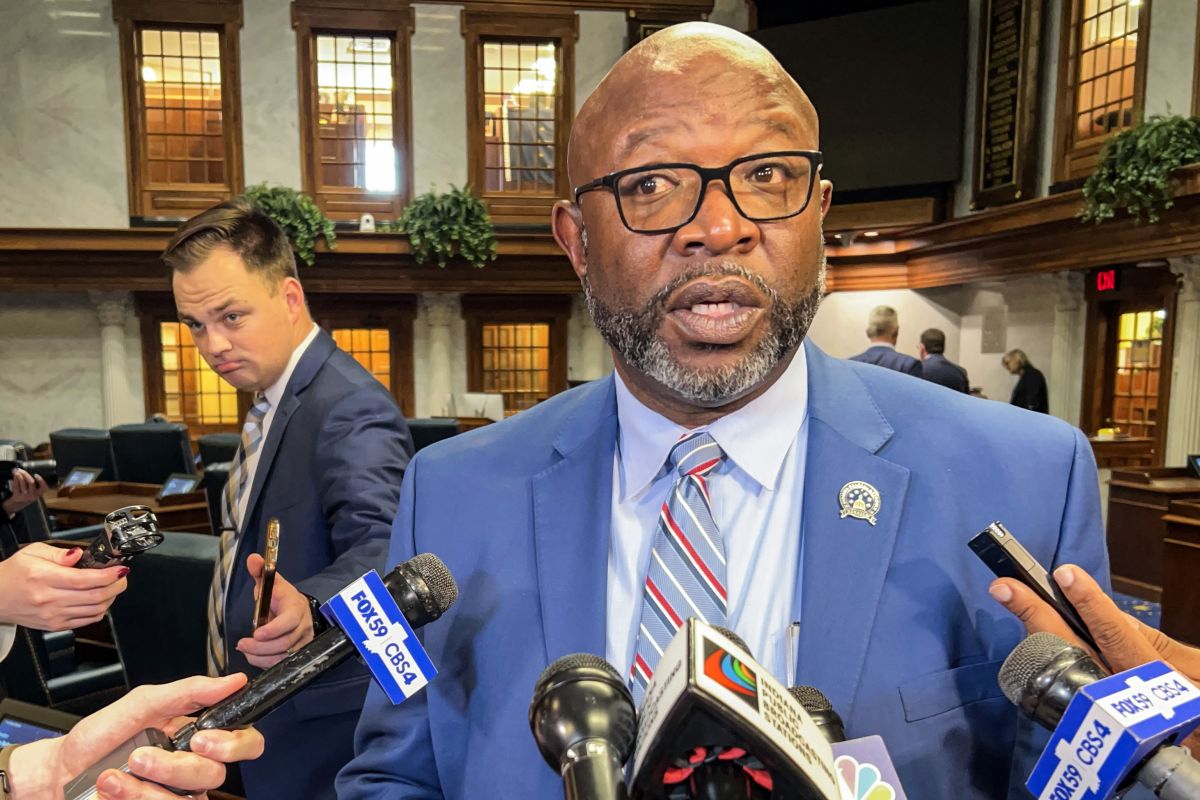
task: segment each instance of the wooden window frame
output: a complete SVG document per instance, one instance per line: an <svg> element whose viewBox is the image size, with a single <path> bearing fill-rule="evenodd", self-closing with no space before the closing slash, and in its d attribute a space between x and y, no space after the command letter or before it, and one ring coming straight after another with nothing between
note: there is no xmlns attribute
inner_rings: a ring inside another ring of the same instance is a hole
<svg viewBox="0 0 1200 800"><path fill-rule="evenodd" d="M1081 142L1076 142L1076 63L1078 58L1080 27L1076 22L1081 13L1085 0L1063 0L1060 22L1053 173L1055 183L1065 183L1085 178L1095 169L1099 154L1105 142L1116 130L1106 136L1093 137ZM1153 1L1144 0L1139 12L1132 116L1135 125L1144 113L1149 38Z"/></svg>
<svg viewBox="0 0 1200 800"><path fill-rule="evenodd" d="M533 323L549 324L549 397L567 390L568 331L571 312L571 295L464 295L461 300L462 314L465 321L465 337L467 372L467 391L483 392L482 328L484 324Z"/></svg>
<svg viewBox="0 0 1200 800"><path fill-rule="evenodd" d="M356 220L366 212L378 218L397 218L412 196L413 188L411 81L411 35L415 26L415 14L406 0L294 0L291 11L297 42L297 52L303 188L329 217L336 220ZM396 192L391 194L318 187L320 168L317 134L319 114L315 75L316 53L316 36L326 33L357 35L388 35L393 38L392 57L393 140L399 173Z"/></svg>
<svg viewBox="0 0 1200 800"><path fill-rule="evenodd" d="M390 373L393 385L391 391L405 418L415 417L413 328L417 309L416 295L398 295L386 296L376 295L308 294L308 299L314 320L329 333L335 328L387 328L389 332L391 356Z"/></svg>
<svg viewBox="0 0 1200 800"><path fill-rule="evenodd" d="M242 0L113 0L113 16L119 30L122 85L126 125L126 148L130 218L134 222L149 217L186 218L243 191L245 187L242 139L239 31L243 23ZM167 188L154 190L148 186L146 151L147 132L144 128L139 99L140 76L137 71L134 42L140 28L159 26L220 31L222 43L220 58L222 117L224 128L226 192L215 192L210 189Z"/></svg>
<svg viewBox="0 0 1200 800"><path fill-rule="evenodd" d="M571 9L512 5L500 10L478 10L468 7L461 12L461 29L466 42L468 179L475 192L488 206L493 222L549 225L551 210L557 200L570 197L570 185L566 165L567 142L574 117L574 47L579 31L578 15ZM487 191L482 112L484 89L482 46L486 38L533 41L556 40L561 52L555 86L561 87L556 110L555 147L555 187L552 195L540 195Z"/></svg>

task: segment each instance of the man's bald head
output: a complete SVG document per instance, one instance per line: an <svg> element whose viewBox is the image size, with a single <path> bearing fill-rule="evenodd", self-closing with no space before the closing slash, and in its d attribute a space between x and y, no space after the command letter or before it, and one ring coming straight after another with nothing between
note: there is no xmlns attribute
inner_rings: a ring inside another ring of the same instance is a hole
<svg viewBox="0 0 1200 800"><path fill-rule="evenodd" d="M622 56L584 103L572 128L568 151L568 174L573 187L598 176L594 172L604 155L632 149L651 130L637 124L665 104L694 107L710 102L720 105L722 94L753 92L793 111L803 129L792 133L810 139L813 150L818 146L818 119L815 109L801 88L764 46L742 33L723 26L702 22L691 22L672 26L648 37Z"/></svg>

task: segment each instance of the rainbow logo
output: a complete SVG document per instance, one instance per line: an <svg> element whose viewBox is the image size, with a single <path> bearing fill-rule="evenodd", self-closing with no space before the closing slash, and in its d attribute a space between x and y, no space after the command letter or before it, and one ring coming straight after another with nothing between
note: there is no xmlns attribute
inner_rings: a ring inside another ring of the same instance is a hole
<svg viewBox="0 0 1200 800"><path fill-rule="evenodd" d="M873 764L861 763L851 755L841 755L834 761L839 778L840 787L844 800L895 800L896 794L894 787L884 779L878 767Z"/></svg>
<svg viewBox="0 0 1200 800"><path fill-rule="evenodd" d="M704 674L721 686L740 697L757 711L758 707L758 696L757 677L752 668L710 640L704 639Z"/></svg>

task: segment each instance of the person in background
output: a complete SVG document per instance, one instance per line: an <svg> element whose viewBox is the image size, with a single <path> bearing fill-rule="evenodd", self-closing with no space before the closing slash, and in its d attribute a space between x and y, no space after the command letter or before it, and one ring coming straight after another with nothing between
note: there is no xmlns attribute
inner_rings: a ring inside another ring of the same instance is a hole
<svg viewBox="0 0 1200 800"><path fill-rule="evenodd" d="M945 357L945 333L939 329L930 328L921 333L920 340L920 355L922 363L921 376L925 379L963 393L970 393L967 371Z"/></svg>
<svg viewBox="0 0 1200 800"><path fill-rule="evenodd" d="M867 350L851 358L851 360L880 366L917 377L922 377L922 363L917 359L897 351L896 346L898 340L899 326L897 312L891 306L881 305L872 309L869 315L866 333L871 345Z"/></svg>
<svg viewBox="0 0 1200 800"><path fill-rule="evenodd" d="M237 674L221 678L193 677L160 686L140 686L108 706L81 720L66 735L0 749L0 798L7 800L46 800L63 796L63 786L145 728L157 728L171 735L190 720L184 716L220 701L245 685L245 675ZM139 748L130 755L131 774L109 768L100 774L96 784L99 799L136 798L168 800L179 796L156 784L169 785L190 792L189 797L202 800L207 790L219 787L225 779L225 764L257 758L263 752L263 736L252 727L235 730L204 730L191 739L191 752L172 752L150 747Z"/></svg>
<svg viewBox="0 0 1200 800"><path fill-rule="evenodd" d="M1019 349L1012 349L1002 357L1002 363L1011 374L1018 375L1019 379L1013 390L1010 404L1041 413L1049 413L1047 384L1043 373L1032 365L1024 352Z"/></svg>

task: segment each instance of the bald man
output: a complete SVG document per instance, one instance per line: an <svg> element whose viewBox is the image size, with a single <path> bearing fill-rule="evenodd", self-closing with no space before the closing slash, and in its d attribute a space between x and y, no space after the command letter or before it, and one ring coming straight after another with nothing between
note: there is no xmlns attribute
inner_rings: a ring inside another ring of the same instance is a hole
<svg viewBox="0 0 1200 800"><path fill-rule="evenodd" d="M1021 625L988 597L988 574L965 544L972 534L1001 517L1045 565L1071 560L1104 579L1106 567L1092 452L1077 430L996 404L982 404L887 370L828 357L805 340L823 289L822 223L833 188L822 176L817 114L799 87L761 46L731 29L694 22L657 33L624 55L580 110L569 145L571 197L554 208L553 233L577 272L592 317L613 352L616 374L567 392L508 420L421 451L406 475L388 563L428 550L444 558L462 590L457 604L421 634L440 675L420 694L395 708L373 687L356 732L356 758L338 775L340 798L561 798L561 778L545 765L529 732L527 712L533 685L545 666L571 652L603 654L641 699L665 646L683 619L694 615L736 630L764 666L784 682L816 686L830 698L853 736L882 734L912 797L971 799L1017 797L1035 744L996 685L997 667L1021 638Z"/></svg>

